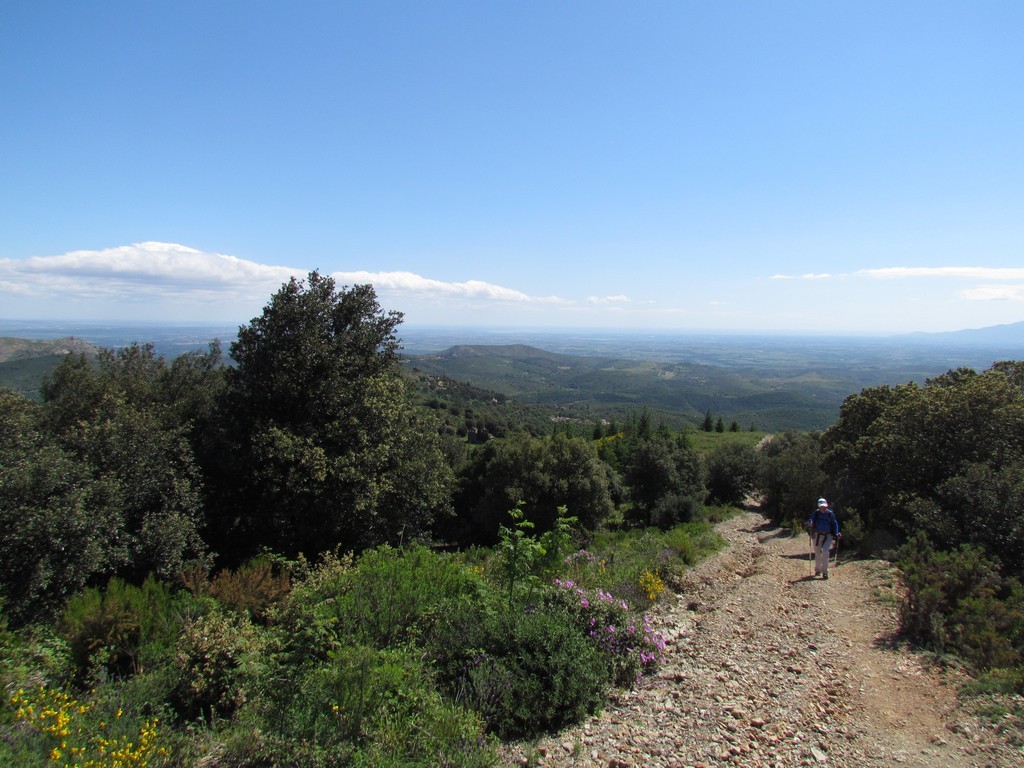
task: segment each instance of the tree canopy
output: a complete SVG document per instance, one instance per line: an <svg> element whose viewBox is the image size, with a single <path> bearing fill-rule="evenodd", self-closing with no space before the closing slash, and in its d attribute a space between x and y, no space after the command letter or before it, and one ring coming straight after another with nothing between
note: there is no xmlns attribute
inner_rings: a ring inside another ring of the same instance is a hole
<svg viewBox="0 0 1024 768"><path fill-rule="evenodd" d="M906 537L921 531L940 547L947 548L964 543L978 543L1019 571L1024 548L1024 524L1020 512L1024 498L1024 363L1002 362L981 373L962 367L919 384L869 389L848 398L842 406L839 421L822 435L824 467L835 478L845 503L862 511L870 528L888 528Z"/></svg>
<svg viewBox="0 0 1024 768"><path fill-rule="evenodd" d="M272 298L261 314L241 329L229 352L237 365L228 371L225 391L220 403L223 444L214 479L221 552L233 549L244 555L266 543L287 554L313 554L338 546L353 548L420 537L429 531L436 515L447 511L450 477L440 452L435 429L409 407L404 384L396 367L398 342L394 333L402 313L382 311L369 284L337 290L333 279L313 271L305 282L291 279Z"/></svg>

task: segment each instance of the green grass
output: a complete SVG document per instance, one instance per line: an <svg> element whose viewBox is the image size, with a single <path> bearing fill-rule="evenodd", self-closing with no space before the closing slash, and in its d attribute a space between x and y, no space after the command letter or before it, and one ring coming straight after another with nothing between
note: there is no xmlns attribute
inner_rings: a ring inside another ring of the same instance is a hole
<svg viewBox="0 0 1024 768"><path fill-rule="evenodd" d="M706 455L720 446L733 444L755 446L768 435L765 431L746 431L741 423L741 430L737 432L708 432L698 429L689 429L686 433L687 438L694 449L702 455ZM728 423L725 427L728 431Z"/></svg>

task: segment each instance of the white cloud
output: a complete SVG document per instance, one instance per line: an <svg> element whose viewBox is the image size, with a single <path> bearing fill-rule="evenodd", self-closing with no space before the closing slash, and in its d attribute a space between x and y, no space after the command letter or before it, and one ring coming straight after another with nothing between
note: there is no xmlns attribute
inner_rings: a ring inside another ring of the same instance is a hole
<svg viewBox="0 0 1024 768"><path fill-rule="evenodd" d="M995 300L1024 301L1024 285L982 285L964 291L962 295L965 299L975 301L991 301Z"/></svg>
<svg viewBox="0 0 1024 768"><path fill-rule="evenodd" d="M591 304L623 304L630 303L630 298L624 295L615 295L611 296L606 296L602 297L598 296L591 296L587 298L587 302Z"/></svg>
<svg viewBox="0 0 1024 768"><path fill-rule="evenodd" d="M0 305L19 316L40 315L58 317L73 315L158 319L239 318L252 316L290 277L305 278L309 270L300 267L266 265L224 254L207 252L176 243L147 242L98 250L79 250L52 256L39 256L22 259L0 259ZM543 307L573 303L556 296L531 296L521 291L478 280L446 282L407 272L334 272L333 276L338 285L370 283L395 306L432 301L453 310L462 302L471 310L498 306Z"/></svg>
<svg viewBox="0 0 1024 768"><path fill-rule="evenodd" d="M76 299L99 299L148 300L154 297L181 297L205 300L228 296L235 300L268 295L301 270L280 266L268 266L222 254L204 252L178 244L150 242L99 250L80 250L54 256L38 256L20 260L0 259L0 290L26 295L41 295L51 299L63 296Z"/></svg>
<svg viewBox="0 0 1024 768"><path fill-rule="evenodd" d="M856 274L876 278L883 278L946 277L969 279L1002 280L1015 280L1024 279L1024 268L953 267L891 267L859 270Z"/></svg>
<svg viewBox="0 0 1024 768"><path fill-rule="evenodd" d="M388 291L396 293L410 293L459 298L497 300L495 301L530 303L536 302L557 303L565 301L557 297L535 297L514 289L507 288L478 280L470 280L462 282L446 282L403 271L381 272L357 271L353 272L336 272L331 275L338 284L372 284L377 291Z"/></svg>

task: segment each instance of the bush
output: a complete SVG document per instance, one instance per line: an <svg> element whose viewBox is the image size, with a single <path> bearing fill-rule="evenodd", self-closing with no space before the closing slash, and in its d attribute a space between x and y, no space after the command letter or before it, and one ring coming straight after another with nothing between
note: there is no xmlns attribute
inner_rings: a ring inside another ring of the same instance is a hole
<svg viewBox="0 0 1024 768"><path fill-rule="evenodd" d="M428 638L428 654L437 667L440 681L453 699L481 712L489 729L503 738L530 737L578 721L601 706L608 681L607 661L578 628L569 612L553 607L543 610L490 611L480 604L462 604L440 614Z"/></svg>
<svg viewBox="0 0 1024 768"><path fill-rule="evenodd" d="M985 557L980 548L968 545L947 552L934 550L924 535L918 533L897 554L906 593L900 612L901 626L906 634L937 653L952 652L976 667L983 669L1015 666L1024 661L1024 591L1015 579L1003 579L995 562Z"/></svg>
<svg viewBox="0 0 1024 768"><path fill-rule="evenodd" d="M632 614L626 601L600 588L590 591L578 586L573 581L557 580L554 589L546 593L546 608L567 614L572 620L578 631L585 635L602 657L606 665L608 678L615 686L628 687L636 683L643 673L654 669L661 662L666 644L661 635L652 629L648 617ZM655 592L654 598L663 586L655 575L647 570L638 585Z"/></svg>
<svg viewBox="0 0 1024 768"><path fill-rule="evenodd" d="M69 644L80 683L136 674L169 659L183 622L190 613L199 612L202 608L186 593L175 594L167 587L150 576L139 588L115 577L109 581L105 590L91 588L71 598L66 605L60 624L60 632Z"/></svg>
<svg viewBox="0 0 1024 768"><path fill-rule="evenodd" d="M238 707L246 701L261 655L267 651L267 639L247 619L226 616L218 612L212 612L188 623L183 629L175 650L173 664L176 680L172 696L176 710L187 719L202 717L207 720L230 717Z"/></svg>
<svg viewBox="0 0 1024 768"><path fill-rule="evenodd" d="M650 511L650 524L664 531L678 524L690 522L699 518L703 510L703 506L699 500L691 496L682 495L669 492L660 497L654 504Z"/></svg>
<svg viewBox="0 0 1024 768"><path fill-rule="evenodd" d="M329 662L311 669L276 696L275 702L261 713L256 723L264 739L258 744L236 744L234 750L248 753L245 764L281 764L311 766L463 766L473 768L495 764L493 744L484 737L481 720L464 708L444 700L432 684L430 675L413 655L403 650L378 650L359 644L334 651Z"/></svg>
<svg viewBox="0 0 1024 768"><path fill-rule="evenodd" d="M842 535L842 547L852 550L863 551L868 548L868 532L864 520L857 510L851 507L844 510L839 517Z"/></svg>
<svg viewBox="0 0 1024 768"><path fill-rule="evenodd" d="M479 575L453 559L417 545L405 550L396 550L386 546L363 553L353 567L348 561L338 561L313 575L297 587L281 620L297 630L294 640L320 656L336 646L362 643L379 648L391 647L414 639L437 605L451 598L481 595L487 587Z"/></svg>
<svg viewBox="0 0 1024 768"><path fill-rule="evenodd" d="M7 630L0 621L0 690L34 689L42 685L49 685L67 682L73 677L75 669L67 642L49 627L44 625L29 625L16 633Z"/></svg>

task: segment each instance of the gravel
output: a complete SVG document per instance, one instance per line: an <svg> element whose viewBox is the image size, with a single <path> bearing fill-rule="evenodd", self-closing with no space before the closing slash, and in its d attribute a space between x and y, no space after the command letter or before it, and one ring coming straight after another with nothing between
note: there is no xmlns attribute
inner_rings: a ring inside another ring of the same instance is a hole
<svg viewBox="0 0 1024 768"><path fill-rule="evenodd" d="M845 768L931 767L972 768L1024 766L1021 723L1008 714L998 724L981 717L956 697L957 673L932 668L925 657L903 646L896 637L896 589L892 566L882 561L848 561L833 567L829 581L811 578L806 536L790 536L755 513L744 513L717 526L730 545L689 572L670 597L660 601L651 619L668 641L664 666L632 690L615 692L604 711L575 727L533 742L504 745L504 766L647 768L838 766Z"/></svg>

